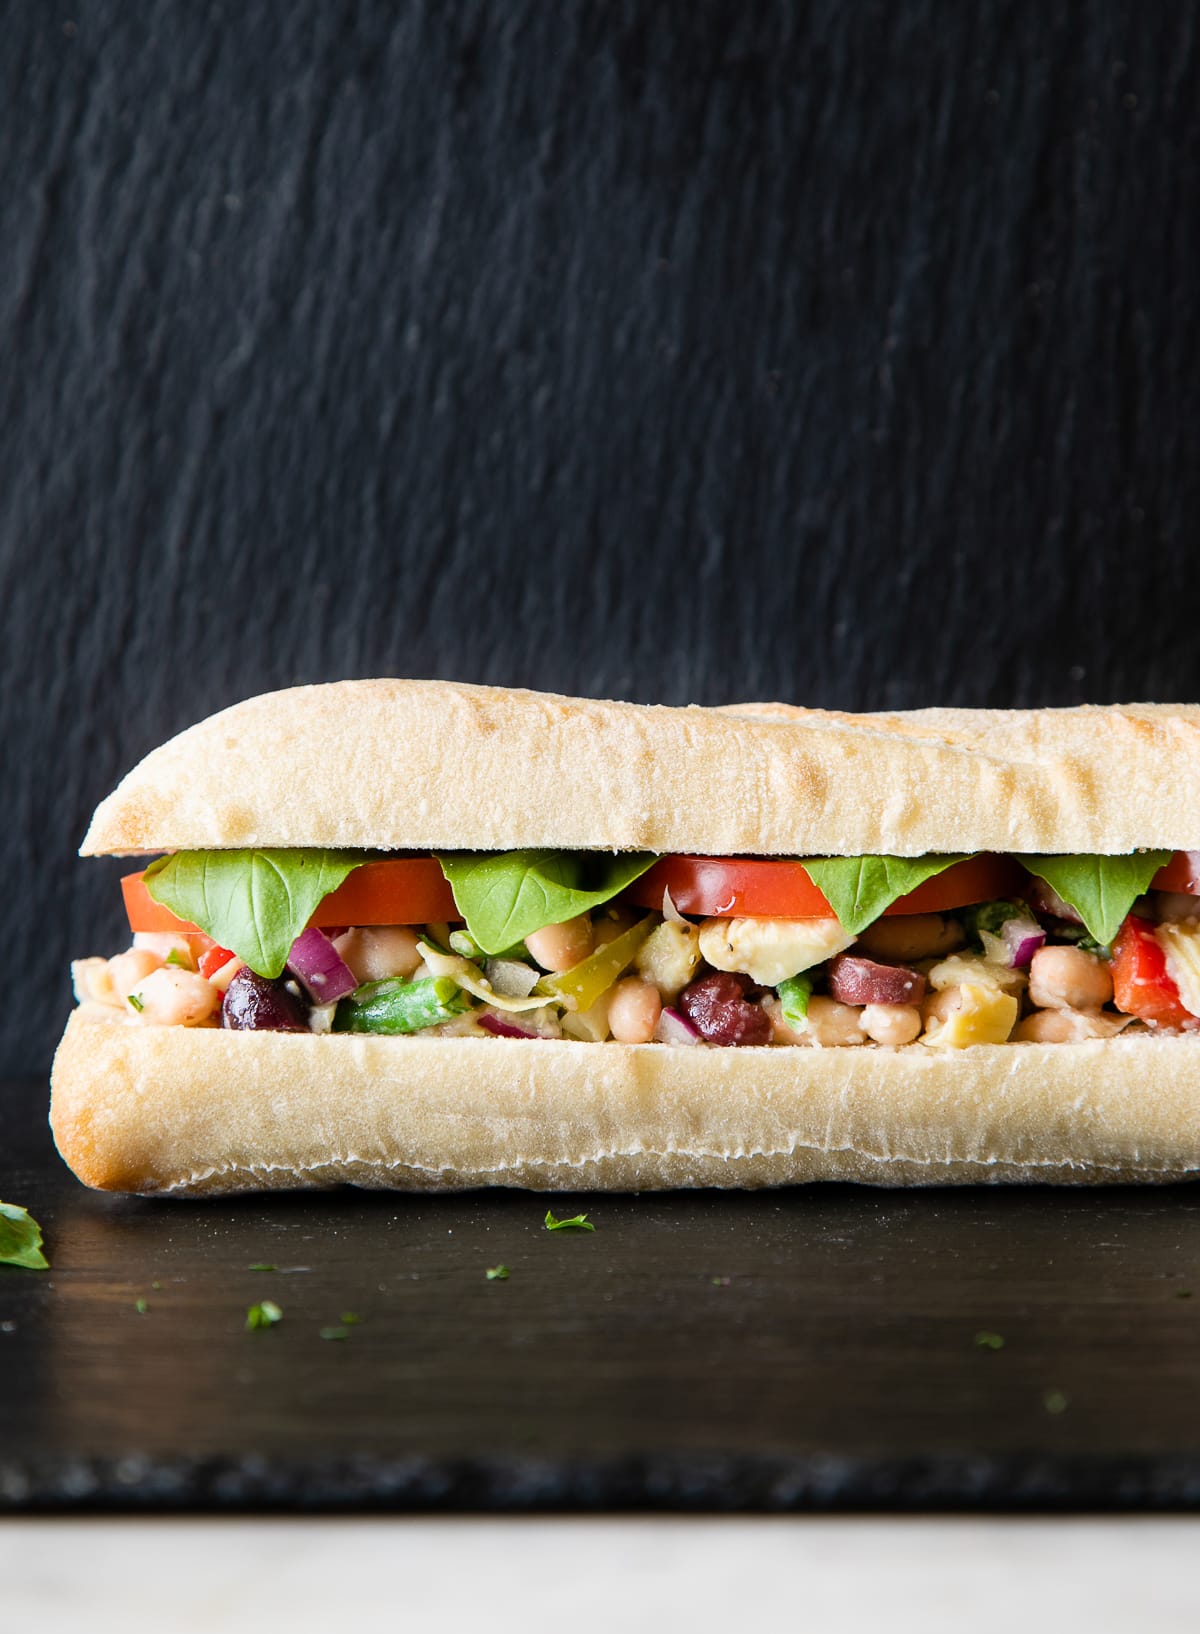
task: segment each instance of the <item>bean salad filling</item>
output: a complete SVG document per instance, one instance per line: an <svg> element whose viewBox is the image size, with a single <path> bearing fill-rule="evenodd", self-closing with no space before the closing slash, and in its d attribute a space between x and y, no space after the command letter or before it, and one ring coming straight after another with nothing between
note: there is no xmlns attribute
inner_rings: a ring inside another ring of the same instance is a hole
<svg viewBox="0 0 1200 1634"><path fill-rule="evenodd" d="M126 951L73 964L76 997L136 1026L222 1027L235 1030L546 1039L674 1046L965 1047L983 1043L1076 1043L1129 1031L1200 1032L1200 854L1144 851L1124 857L992 857L769 859L665 857L539 851L400 857L341 852L256 851L173 854L122 882L134 940Z"/></svg>

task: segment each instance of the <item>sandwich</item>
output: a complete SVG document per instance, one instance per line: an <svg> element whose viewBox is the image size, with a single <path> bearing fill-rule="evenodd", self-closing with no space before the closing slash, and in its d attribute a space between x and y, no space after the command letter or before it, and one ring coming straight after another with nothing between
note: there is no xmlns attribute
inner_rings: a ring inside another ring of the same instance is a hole
<svg viewBox="0 0 1200 1634"><path fill-rule="evenodd" d="M885 1183L1175 1181L1200 1168L1200 708L1157 706L853 715L783 706L653 707L448 683L391 679L301 687L249 699L187 730L145 758L98 807L81 851L135 859L122 884L130 945L72 966L77 1000L53 1064L51 1125L62 1157L88 1186L136 1193L190 1195L340 1184L432 1190L501 1185L544 1190L752 1187L822 1180Z"/></svg>

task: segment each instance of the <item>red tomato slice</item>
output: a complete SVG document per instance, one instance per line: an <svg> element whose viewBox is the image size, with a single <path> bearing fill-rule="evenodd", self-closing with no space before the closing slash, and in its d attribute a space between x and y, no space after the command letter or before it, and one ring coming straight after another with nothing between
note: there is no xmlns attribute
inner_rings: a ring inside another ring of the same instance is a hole
<svg viewBox="0 0 1200 1634"><path fill-rule="evenodd" d="M1148 921L1131 914L1126 919L1114 942L1111 967L1116 1007L1124 1013L1164 1026L1179 1027L1195 1020L1182 1004L1177 985L1167 970L1165 955L1154 934L1154 926Z"/></svg>
<svg viewBox="0 0 1200 1634"><path fill-rule="evenodd" d="M390 858L363 864L319 905L310 922L319 926L340 927L391 924L421 924L461 920L450 887L434 858ZM169 909L154 901L144 883L144 870L122 878L122 890L131 930L193 932L198 928L177 918Z"/></svg>
<svg viewBox="0 0 1200 1634"><path fill-rule="evenodd" d="M669 889L677 910L685 914L714 916L727 914L779 918L830 917L833 910L799 863L780 859L737 859L678 855L662 858L624 893L625 900L641 907L661 909L664 889ZM958 862L898 900L885 911L888 915L949 911L954 908L1020 893L1029 877L1012 859L988 854Z"/></svg>
<svg viewBox="0 0 1200 1634"><path fill-rule="evenodd" d="M1158 871L1151 882L1152 888L1175 892L1200 894L1200 851L1177 851L1166 865Z"/></svg>

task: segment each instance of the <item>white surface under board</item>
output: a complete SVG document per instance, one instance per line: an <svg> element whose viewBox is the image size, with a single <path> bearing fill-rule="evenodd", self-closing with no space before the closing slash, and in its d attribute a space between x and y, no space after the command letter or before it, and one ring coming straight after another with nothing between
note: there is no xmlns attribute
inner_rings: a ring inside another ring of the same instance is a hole
<svg viewBox="0 0 1200 1634"><path fill-rule="evenodd" d="M1157 1634L1195 1634L1200 1627L1200 1519L902 1519L752 1518L395 1519L258 1520L13 1520L0 1522L0 1634L194 1634L370 1628L506 1634L653 1634L809 1629L825 1634L1037 1634L1041 1629L1106 1634L1145 1629Z"/></svg>

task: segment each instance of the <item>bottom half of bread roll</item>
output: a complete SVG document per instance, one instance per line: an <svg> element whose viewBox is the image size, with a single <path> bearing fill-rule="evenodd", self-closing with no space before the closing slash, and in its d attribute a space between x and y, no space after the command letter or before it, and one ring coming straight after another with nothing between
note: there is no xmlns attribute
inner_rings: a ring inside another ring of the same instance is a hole
<svg viewBox="0 0 1200 1634"><path fill-rule="evenodd" d="M823 1180L909 1186L987 1182L1097 1183L1183 1180L1200 1172L1200 1039L1142 1034L1070 1045L1004 1044L942 1052L917 1043L901 1048L695 1048L547 1040L390 1038L128 1026L97 1006L73 1013L53 1064L51 1123L60 1152L90 1187L138 1193L198 1195L340 1184L428 1191L499 1185L540 1190L635 1190L680 1187L757 1187Z"/></svg>

